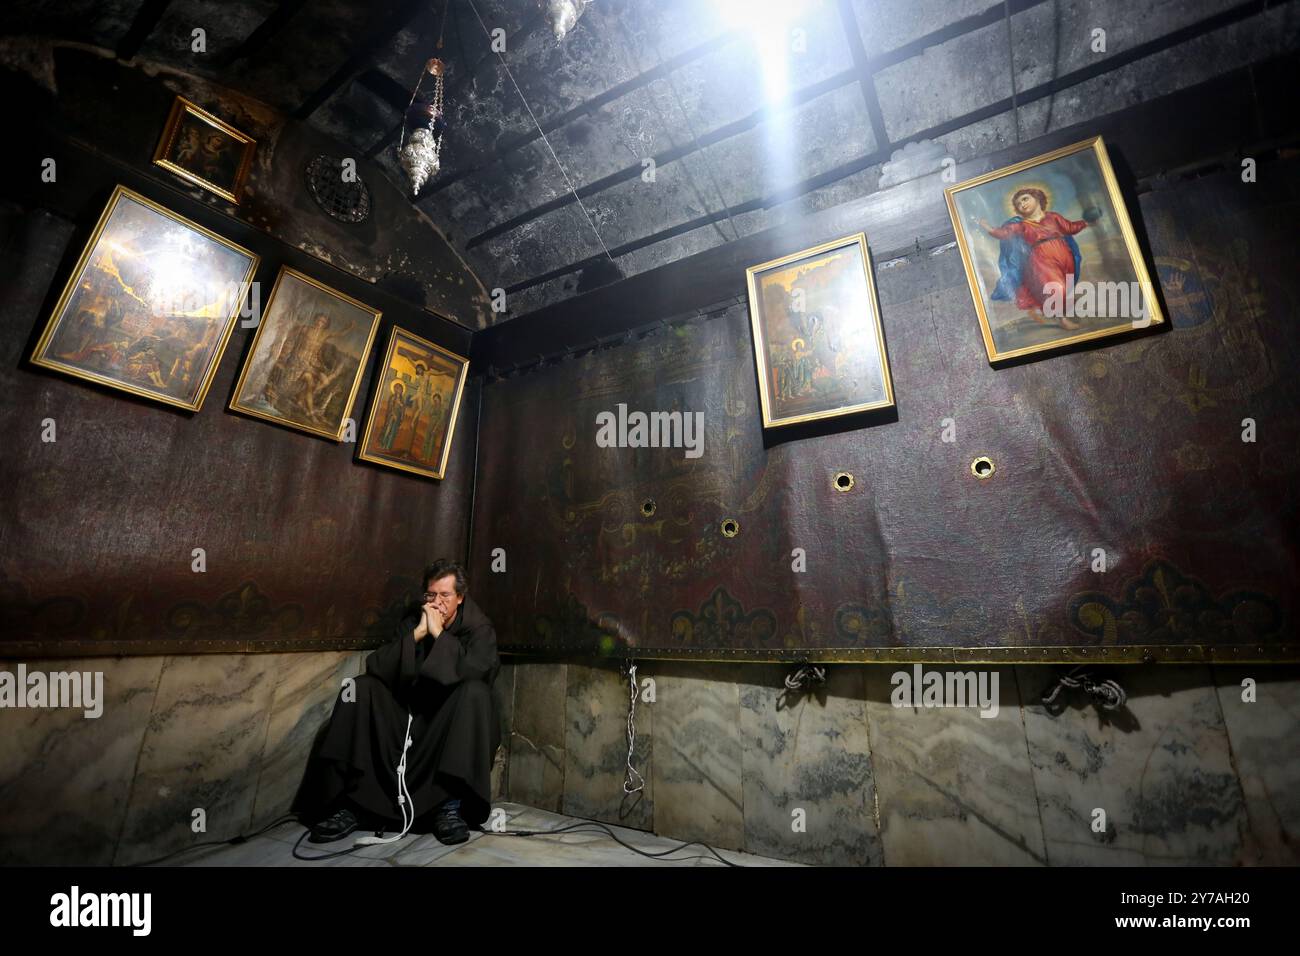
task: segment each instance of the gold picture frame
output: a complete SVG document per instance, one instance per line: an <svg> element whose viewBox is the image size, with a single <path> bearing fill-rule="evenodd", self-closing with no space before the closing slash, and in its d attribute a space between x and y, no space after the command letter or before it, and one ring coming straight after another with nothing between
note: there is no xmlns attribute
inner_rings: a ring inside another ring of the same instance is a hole
<svg viewBox="0 0 1300 956"><path fill-rule="evenodd" d="M382 313L300 271L282 265L278 273L228 406L231 410L326 438L342 442Z"/></svg>
<svg viewBox="0 0 1300 956"><path fill-rule="evenodd" d="M120 184L113 191L69 277L30 358L33 364L197 413L203 404L260 260L259 256Z"/></svg>
<svg viewBox="0 0 1300 956"><path fill-rule="evenodd" d="M746 273L750 313L764 429L894 407L895 402L878 300L865 233L860 232L747 268Z"/></svg>
<svg viewBox="0 0 1300 956"><path fill-rule="evenodd" d="M358 451L358 459L437 479L444 477L457 422L469 365L469 359L395 326L391 332L388 347L377 375L363 436Z"/></svg>
<svg viewBox="0 0 1300 956"><path fill-rule="evenodd" d="M192 183L236 205L250 170L256 143L254 139L182 96L176 96L153 158L155 164Z"/></svg>
<svg viewBox="0 0 1300 956"><path fill-rule="evenodd" d="M946 187L945 196L990 364L1052 351L1166 322L1101 135ZM993 216L1004 222L993 227Z"/></svg>

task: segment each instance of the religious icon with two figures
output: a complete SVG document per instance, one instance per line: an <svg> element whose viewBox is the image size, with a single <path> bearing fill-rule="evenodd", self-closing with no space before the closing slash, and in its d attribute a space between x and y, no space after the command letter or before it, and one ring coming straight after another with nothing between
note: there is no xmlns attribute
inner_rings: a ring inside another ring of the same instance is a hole
<svg viewBox="0 0 1300 956"><path fill-rule="evenodd" d="M230 409L341 442L381 313L291 268L281 267L230 404Z"/></svg>
<svg viewBox="0 0 1300 956"><path fill-rule="evenodd" d="M250 171L256 143L251 137L179 95L175 100L154 156L154 163L182 178L234 204L238 204L241 191Z"/></svg>
<svg viewBox="0 0 1300 956"><path fill-rule="evenodd" d="M860 233L749 268L747 272L750 311L764 427L774 427L891 407L894 401L877 299L864 234Z"/></svg>
<svg viewBox="0 0 1300 956"><path fill-rule="evenodd" d="M394 327L373 395L359 454L360 459L439 479L444 476L469 364L468 360L404 330Z"/></svg>
<svg viewBox="0 0 1300 956"><path fill-rule="evenodd" d="M945 194L990 362L996 362L1159 324L1164 320L1102 138L1096 137L946 188Z"/></svg>

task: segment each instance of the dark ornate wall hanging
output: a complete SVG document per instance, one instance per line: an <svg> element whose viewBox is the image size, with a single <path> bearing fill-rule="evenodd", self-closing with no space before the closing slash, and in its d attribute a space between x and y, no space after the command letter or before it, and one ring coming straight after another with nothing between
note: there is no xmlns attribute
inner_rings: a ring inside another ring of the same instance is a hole
<svg viewBox="0 0 1300 956"><path fill-rule="evenodd" d="M1275 193L1244 189L1235 172L1143 195L1141 212L1171 329L995 369L987 363L959 251L918 254L877 270L881 315L900 403L897 421L775 444L765 441L745 305L489 384L484 389L470 573L475 599L494 620L503 650L546 655L721 660L1007 662L1274 661L1298 658L1295 515L1300 508L1300 427L1295 416L1300 329L1293 320L1300 284L1275 252L1293 242L1284 199L1300 180L1300 164L1278 165ZM702 454L629 440L624 448L597 444L598 414L627 409L704 414Z"/></svg>

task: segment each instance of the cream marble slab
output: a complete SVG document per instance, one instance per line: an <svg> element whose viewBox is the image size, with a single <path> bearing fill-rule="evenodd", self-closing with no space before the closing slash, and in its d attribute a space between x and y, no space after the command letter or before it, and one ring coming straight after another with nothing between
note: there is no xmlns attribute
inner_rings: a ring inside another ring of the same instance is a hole
<svg viewBox="0 0 1300 956"><path fill-rule="evenodd" d="M302 780L314 739L327 723L345 678L357 676L362 666L361 655L355 652L312 653L272 655L279 674L275 689L266 739L263 751L251 826L255 829L288 812Z"/></svg>
<svg viewBox="0 0 1300 956"><path fill-rule="evenodd" d="M891 675L903 669L912 674L911 665L877 665L866 669L870 747L878 794L883 860L886 865L1042 865L1045 861L1042 825L1039 819L1014 673L1008 668L978 668L926 667L924 671L981 670L998 674L999 711L996 717L984 718L976 708L893 707Z"/></svg>
<svg viewBox="0 0 1300 956"><path fill-rule="evenodd" d="M1112 670L1129 696L1125 711L1101 714L1078 692L1062 715L1052 718L1041 705L1042 694L1060 668L1017 667L1026 702L1025 723L1050 864L1055 865L1227 864L1240 861L1248 824L1241 786L1234 772L1223 715L1208 669L1202 666L1129 667ZM1106 811L1106 832L1093 832L1092 824L1097 808Z"/></svg>
<svg viewBox="0 0 1300 956"><path fill-rule="evenodd" d="M473 844L485 837L483 832L471 828L467 843L452 845L443 845L431 834L422 836L418 841L403 848L400 852L389 857L389 862L393 865L408 867L420 867L434 865L443 858Z"/></svg>
<svg viewBox="0 0 1300 956"><path fill-rule="evenodd" d="M110 863L125 820L132 781L164 658L148 657L24 660L28 672L103 672L102 716L86 719L83 709L0 709L0 855L0 865L105 865ZM18 661L0 663L0 668L17 674Z"/></svg>
<svg viewBox="0 0 1300 956"><path fill-rule="evenodd" d="M495 755L491 772L491 795L494 800L503 799L508 795L509 786L508 782L510 738L505 736Z"/></svg>
<svg viewBox="0 0 1300 956"><path fill-rule="evenodd" d="M391 861L394 865L411 866L422 866L457 848L441 844L433 834L409 834L396 843L363 847L356 850L353 855L367 859ZM312 844L304 838L300 851L307 855L319 854L345 849L351 846L358 837L369 835L363 831L358 831L342 840L324 844ZM293 846L307 830L299 823L290 822L278 826L266 832L265 837ZM483 836L481 832L470 829L470 842Z"/></svg>
<svg viewBox="0 0 1300 956"><path fill-rule="evenodd" d="M568 815L649 830L653 824L652 773L649 766L651 760L653 716L656 704L641 700L649 673L639 671L636 711L636 737L631 766L643 777L644 787L633 795L624 792L628 758L628 716L631 703L631 685L616 667L592 667L569 663L567 682L564 793L563 810Z"/></svg>
<svg viewBox="0 0 1300 956"><path fill-rule="evenodd" d="M191 867L323 867L389 866L387 860L363 856L358 853L321 860L301 860L293 857L293 845L267 838L257 838L237 846L224 847L214 852L196 851L181 858L184 862L176 864ZM307 848L301 851L307 854L321 851Z"/></svg>
<svg viewBox="0 0 1300 956"><path fill-rule="evenodd" d="M1300 865L1300 668L1290 666L1266 667L1215 667L1213 674L1235 766L1242 787L1249 824L1249 838L1240 858L1242 863L1264 865ZM1255 681L1254 703L1243 702L1243 682L1247 677Z"/></svg>
<svg viewBox="0 0 1300 956"><path fill-rule="evenodd" d="M491 780L491 791L493 799L504 799L509 794L509 756L514 719L515 665L510 659L503 660L501 670L493 686L493 692L500 721L501 737L501 744L494 757Z"/></svg>
<svg viewBox="0 0 1300 956"><path fill-rule="evenodd" d="M681 840L699 840L722 848L743 849L745 838L743 802L740 686L738 665L660 662L653 668L657 683L657 702L654 706L654 744L651 764L655 832Z"/></svg>
<svg viewBox="0 0 1300 956"><path fill-rule="evenodd" d="M699 846L680 847L678 842L624 827L608 826L622 841L650 853L674 852L664 858L645 857L617 844L605 831L603 825L512 803L498 805L507 814L510 830L543 829L577 826L579 830L525 837L472 831L468 843L445 847L430 835L410 837L392 847L367 847L343 856L317 860L296 860L292 848L303 829L289 824L279 826L240 845L197 850L178 856L168 865L189 866L272 866L276 867L347 866L614 866L721 866L725 864ZM738 866L774 866L795 865L750 854L719 850L721 858ZM323 845L302 844L300 852L310 855L346 848L351 840Z"/></svg>
<svg viewBox="0 0 1300 956"><path fill-rule="evenodd" d="M275 668L261 655L193 655L166 658L146 731L115 863L121 865L151 859L194 843L231 838L248 832L276 682ZM206 833L193 833L191 828L193 808L206 810Z"/></svg>
<svg viewBox="0 0 1300 956"><path fill-rule="evenodd" d="M811 694L792 696L785 693L785 677L795 669L784 665L751 665L742 672L746 681L740 688L745 840L746 851L759 855L816 864L841 865L881 865L881 843L874 816L875 795L866 711L865 676L861 667L827 665L827 683Z"/></svg>
<svg viewBox="0 0 1300 956"><path fill-rule="evenodd" d="M520 662L514 667L515 685L513 712L513 732L509 739L508 795L514 800L558 811L562 806L564 781L564 720L566 693L567 665L547 662Z"/></svg>
<svg viewBox="0 0 1300 956"><path fill-rule="evenodd" d="M567 672L567 664L538 661L521 661L513 667L515 681L512 708L512 732L528 737L536 747L548 745L563 748L565 733L565 707Z"/></svg>
<svg viewBox="0 0 1300 956"><path fill-rule="evenodd" d="M508 787L509 796L514 800L527 801L541 807L558 811L562 805L564 785L564 753L562 747L550 745L535 746L529 737L518 732L513 734L510 743Z"/></svg>

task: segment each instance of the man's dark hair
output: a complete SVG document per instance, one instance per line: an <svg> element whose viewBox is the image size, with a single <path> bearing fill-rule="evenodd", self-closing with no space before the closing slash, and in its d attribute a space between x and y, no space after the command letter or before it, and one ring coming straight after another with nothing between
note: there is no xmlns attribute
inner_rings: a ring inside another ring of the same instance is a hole
<svg viewBox="0 0 1300 956"><path fill-rule="evenodd" d="M457 595L464 596L467 590L467 580L463 568L459 563L445 559L438 559L433 564L426 567L424 574L424 587L426 592L431 582L449 575L454 575L454 587Z"/></svg>

